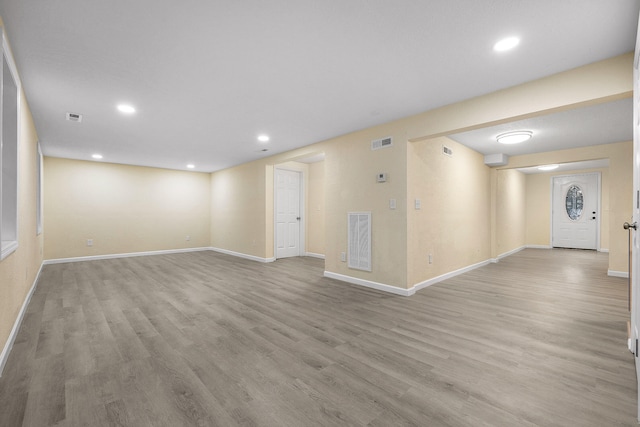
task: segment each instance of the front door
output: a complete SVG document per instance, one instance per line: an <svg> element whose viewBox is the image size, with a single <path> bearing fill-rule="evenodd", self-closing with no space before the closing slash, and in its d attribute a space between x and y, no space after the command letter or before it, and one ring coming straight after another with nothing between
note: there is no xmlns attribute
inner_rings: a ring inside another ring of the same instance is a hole
<svg viewBox="0 0 640 427"><path fill-rule="evenodd" d="M591 173L565 176L557 176L553 178L552 246L564 248L597 249L598 240L599 208L599 173Z"/></svg>
<svg viewBox="0 0 640 427"><path fill-rule="evenodd" d="M300 255L300 203L301 181L301 173L294 171L282 169L276 169L275 177L276 187L276 234L275 238L276 244L276 258L294 257Z"/></svg>

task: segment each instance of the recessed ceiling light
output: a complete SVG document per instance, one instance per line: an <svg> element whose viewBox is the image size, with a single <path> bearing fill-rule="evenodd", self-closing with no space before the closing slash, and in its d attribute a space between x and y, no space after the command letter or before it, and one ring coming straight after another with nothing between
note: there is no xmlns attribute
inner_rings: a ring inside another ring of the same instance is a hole
<svg viewBox="0 0 640 427"><path fill-rule="evenodd" d="M259 141L262 142L268 142L270 139L268 135L259 135L258 138Z"/></svg>
<svg viewBox="0 0 640 427"><path fill-rule="evenodd" d="M518 45L520 41L520 39L516 37L508 37L501 40L494 44L493 49L498 52L506 51L512 49Z"/></svg>
<svg viewBox="0 0 640 427"><path fill-rule="evenodd" d="M192 169L196 168L195 167L195 165L193 164L187 164L187 168Z"/></svg>
<svg viewBox="0 0 640 427"><path fill-rule="evenodd" d="M515 144L523 142L531 138L533 133L530 131L512 131L510 132L503 133L497 136L496 139L499 143L506 144Z"/></svg>
<svg viewBox="0 0 640 427"><path fill-rule="evenodd" d="M536 169L543 171L548 171L556 169L560 166L556 164L552 164L550 165L546 165L540 166Z"/></svg>
<svg viewBox="0 0 640 427"><path fill-rule="evenodd" d="M135 109L133 106L125 104L119 104L117 107L117 109L121 112L126 114L130 114L135 113L136 110Z"/></svg>
<svg viewBox="0 0 640 427"><path fill-rule="evenodd" d="M100 154L94 154L93 153L92 158L97 159L98 159L98 160L103 158L104 157Z"/></svg>

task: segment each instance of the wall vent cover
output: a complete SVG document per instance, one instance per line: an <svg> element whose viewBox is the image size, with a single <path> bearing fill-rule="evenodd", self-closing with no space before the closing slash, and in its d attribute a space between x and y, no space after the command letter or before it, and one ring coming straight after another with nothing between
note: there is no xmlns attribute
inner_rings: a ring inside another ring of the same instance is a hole
<svg viewBox="0 0 640 427"><path fill-rule="evenodd" d="M371 150L377 150L382 148L386 148L392 146L392 137L386 137L384 138L383 138L371 141Z"/></svg>
<svg viewBox="0 0 640 427"><path fill-rule="evenodd" d="M371 212L348 212L348 268L371 271Z"/></svg>
<svg viewBox="0 0 640 427"><path fill-rule="evenodd" d="M66 112L66 119L69 121L78 122L82 122L82 115L77 113Z"/></svg>
<svg viewBox="0 0 640 427"><path fill-rule="evenodd" d="M442 148L442 152L444 155L451 156L453 155L453 153L452 149L448 147L443 145Z"/></svg>

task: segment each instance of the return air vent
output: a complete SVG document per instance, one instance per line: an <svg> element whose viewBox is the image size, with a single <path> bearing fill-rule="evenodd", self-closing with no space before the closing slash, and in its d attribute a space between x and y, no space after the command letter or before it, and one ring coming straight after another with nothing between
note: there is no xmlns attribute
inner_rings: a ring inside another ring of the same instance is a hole
<svg viewBox="0 0 640 427"><path fill-rule="evenodd" d="M442 152L444 155L451 156L453 155L453 153L452 149L448 147L443 145L442 148Z"/></svg>
<svg viewBox="0 0 640 427"><path fill-rule="evenodd" d="M82 115L77 113L73 113L67 112L66 114L66 118L68 121L77 122L82 122Z"/></svg>
<svg viewBox="0 0 640 427"><path fill-rule="evenodd" d="M354 269L372 271L371 266L371 212L348 212L348 267Z"/></svg>
<svg viewBox="0 0 640 427"><path fill-rule="evenodd" d="M371 150L377 150L382 148L386 148L392 146L392 137L385 137L385 138L374 140L371 143Z"/></svg>

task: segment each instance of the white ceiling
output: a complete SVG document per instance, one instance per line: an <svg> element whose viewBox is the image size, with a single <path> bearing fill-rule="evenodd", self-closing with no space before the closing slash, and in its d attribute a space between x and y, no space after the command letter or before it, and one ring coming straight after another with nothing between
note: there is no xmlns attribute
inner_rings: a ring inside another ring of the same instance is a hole
<svg viewBox="0 0 640 427"><path fill-rule="evenodd" d="M566 172L578 170L605 168L609 168L609 159L598 159L596 160L583 161L575 162L563 163L557 164L557 168L550 171L540 170L537 166L522 168L517 168L517 170L525 174L551 173Z"/></svg>
<svg viewBox="0 0 640 427"><path fill-rule="evenodd" d="M268 1L208 2L153 0L88 2L77 0L0 0L0 15L4 19L45 155L90 160L91 153L103 153L104 161L181 169L193 161L198 171L213 171L501 89L633 50L639 6L637 0L544 0L532 1L494 0L418 0ZM515 34L523 41L514 51L497 54L491 48L498 39ZM139 110L133 116L124 116L114 109L119 102L129 102ZM82 124L65 121L66 112L83 113ZM257 143L256 136L265 132L272 138L268 144Z"/></svg>
<svg viewBox="0 0 640 427"><path fill-rule="evenodd" d="M622 100L560 112L456 134L450 135L450 138L471 148L483 154L495 154L502 153L510 156L611 143L633 140L633 106L631 97ZM528 130L533 132L532 139L522 143L507 145L498 143L496 137L502 133L517 130Z"/></svg>

